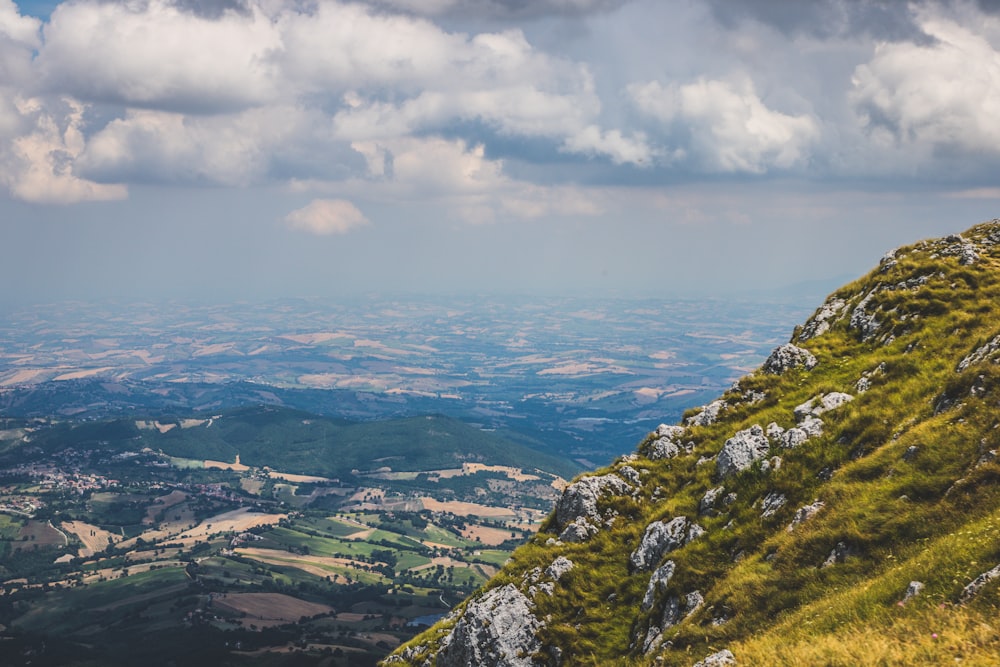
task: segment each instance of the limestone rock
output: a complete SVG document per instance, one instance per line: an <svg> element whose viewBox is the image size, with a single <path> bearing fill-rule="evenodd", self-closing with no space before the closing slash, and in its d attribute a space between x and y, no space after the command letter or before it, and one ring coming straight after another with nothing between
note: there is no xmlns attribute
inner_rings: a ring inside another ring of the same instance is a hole
<svg viewBox="0 0 1000 667"><path fill-rule="evenodd" d="M694 667L731 667L738 664L732 652L727 649L712 654L695 664Z"/></svg>
<svg viewBox="0 0 1000 667"><path fill-rule="evenodd" d="M771 492L762 500L762 509L761 518L767 518L776 514L787 502L786 495L775 492Z"/></svg>
<svg viewBox="0 0 1000 667"><path fill-rule="evenodd" d="M489 591L480 598L469 603L453 628L441 641L441 647L435 663L436 667L467 667L486 664L507 667L529 667L534 664L531 656L542 647L535 635L542 624L533 614L531 602L512 583Z"/></svg>
<svg viewBox="0 0 1000 667"><path fill-rule="evenodd" d="M704 515L711 513L715 508L717 501L721 497L725 490L725 486L719 486L707 491L699 502L699 514Z"/></svg>
<svg viewBox="0 0 1000 667"><path fill-rule="evenodd" d="M754 462L765 457L770 449L770 444L761 426L755 424L749 428L738 432L732 437L727 440L717 458L717 472L719 477L723 479L750 468Z"/></svg>
<svg viewBox="0 0 1000 667"><path fill-rule="evenodd" d="M971 600L983 588L990 582L1000 577L1000 565L997 566L983 573L978 576L964 588L960 596L959 601L964 604Z"/></svg>
<svg viewBox="0 0 1000 667"><path fill-rule="evenodd" d="M878 331L880 323L875 317L874 313L868 311L869 306L879 290L876 288L867 294L858 304L852 312L849 324L849 328L860 332L862 341L866 342L872 339Z"/></svg>
<svg viewBox="0 0 1000 667"><path fill-rule="evenodd" d="M650 571L666 554L683 546L692 540L704 534L704 529L682 516L678 516L669 521L655 521L647 526L639 546L630 556L630 566L633 571Z"/></svg>
<svg viewBox="0 0 1000 667"><path fill-rule="evenodd" d="M925 586L921 581L911 581L906 590L902 601L905 602L921 593L925 587Z"/></svg>
<svg viewBox="0 0 1000 667"><path fill-rule="evenodd" d="M654 460L668 459L690 451L693 447L692 443L682 444L682 439L688 430L681 426L660 425L656 432L658 438L649 445L646 454L647 458Z"/></svg>
<svg viewBox="0 0 1000 667"><path fill-rule="evenodd" d="M716 400L703 407L701 412L687 419L686 422L689 426L707 426L716 422L721 411L729 406L724 400Z"/></svg>
<svg viewBox="0 0 1000 667"><path fill-rule="evenodd" d="M829 330L831 323L837 319L846 307L846 303L843 299L837 298L831 298L821 307L803 327L798 337L799 342L803 342L821 335Z"/></svg>
<svg viewBox="0 0 1000 667"><path fill-rule="evenodd" d="M566 526L559 536L560 541L568 543L580 543L585 541L595 534L599 532L599 528L583 517L579 517Z"/></svg>
<svg viewBox="0 0 1000 667"><path fill-rule="evenodd" d="M792 532L795 527L815 516L825 505L822 501L816 500L812 504L801 507L796 511L790 524L787 528L787 532Z"/></svg>
<svg viewBox="0 0 1000 667"><path fill-rule="evenodd" d="M775 422L771 422L766 427L765 432L769 440L773 444L778 444L783 443L786 430L780 426Z"/></svg>
<svg viewBox="0 0 1000 667"><path fill-rule="evenodd" d="M545 571L546 575L557 581L566 573L574 567L574 562L563 556L558 556L549 566Z"/></svg>
<svg viewBox="0 0 1000 667"><path fill-rule="evenodd" d="M960 372L964 371L971 366L982 362L995 356L1000 349L1000 336L999 334L967 356L958 364L957 371Z"/></svg>
<svg viewBox="0 0 1000 667"><path fill-rule="evenodd" d="M853 400L853 396L842 392L833 392L823 395L814 397L794 408L794 413L796 420L800 422L804 420L808 417L817 417L825 413L833 410Z"/></svg>
<svg viewBox="0 0 1000 667"><path fill-rule="evenodd" d="M699 591L694 591L682 597L672 596L666 602L662 618L659 625L651 625L647 631L643 643L643 652L647 655L657 650L662 644L664 631L672 627L698 610L704 603L704 599Z"/></svg>
<svg viewBox="0 0 1000 667"><path fill-rule="evenodd" d="M847 558L852 553L852 549L844 542L838 542L831 551L827 558L821 566L824 568L832 566L836 564L845 562Z"/></svg>
<svg viewBox="0 0 1000 667"><path fill-rule="evenodd" d="M814 355L806 350L791 344L784 344L774 349L764 363L762 369L765 373L781 374L793 368L800 367L810 370L816 366L817 361Z"/></svg>
<svg viewBox="0 0 1000 667"><path fill-rule="evenodd" d="M650 578L647 589L642 601L641 606L641 611L648 611L652 608L656 598L657 593L666 588L676 569L676 564L672 561L668 560L661 566L654 571Z"/></svg>
<svg viewBox="0 0 1000 667"><path fill-rule="evenodd" d="M555 521L557 529L561 530L560 539L564 541L585 541L603 524L610 519L611 515L602 515L598 509L598 502L603 496L624 495L632 492L635 488L618 474L610 473L605 475L584 477L566 487L555 508ZM638 472L626 465L618 472L638 481Z"/></svg>

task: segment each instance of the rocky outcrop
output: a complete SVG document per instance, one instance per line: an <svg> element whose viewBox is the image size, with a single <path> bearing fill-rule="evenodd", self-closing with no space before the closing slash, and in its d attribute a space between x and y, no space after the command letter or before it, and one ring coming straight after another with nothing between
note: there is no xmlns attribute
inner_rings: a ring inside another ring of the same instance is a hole
<svg viewBox="0 0 1000 667"><path fill-rule="evenodd" d="M853 396L842 392L832 392L820 396L814 397L802 404L795 407L793 412L796 420L800 422L809 417L817 417L825 413L833 410L853 400Z"/></svg>
<svg viewBox="0 0 1000 667"><path fill-rule="evenodd" d="M804 349L791 344L784 344L774 349L764 363L761 369L766 373L780 375L794 368L802 367L809 371L819 363L813 354Z"/></svg>
<svg viewBox="0 0 1000 667"><path fill-rule="evenodd" d="M760 517L765 518L770 517L777 513L787 502L786 495L775 492L771 492L762 500L761 505L762 512Z"/></svg>
<svg viewBox="0 0 1000 667"><path fill-rule="evenodd" d="M993 568L977 576L974 580L964 587L959 599L960 603L964 604L968 602L980 592L987 584L996 579L1000 578L1000 564Z"/></svg>
<svg viewBox="0 0 1000 667"><path fill-rule="evenodd" d="M812 504L801 507L796 511L791 522L787 528L787 532L792 532L794 528L816 515L825 505L822 501L816 500Z"/></svg>
<svg viewBox="0 0 1000 667"><path fill-rule="evenodd" d="M631 555L629 561L632 571L649 571L667 554L683 546L692 540L704 534L705 530L682 515L668 521L657 521L648 525L642 538L640 545Z"/></svg>
<svg viewBox="0 0 1000 667"><path fill-rule="evenodd" d="M849 328L859 332L862 341L866 342L872 339L878 332L880 325L873 312L869 312L869 307L878 290L872 290L855 307L852 312L849 324Z"/></svg>
<svg viewBox="0 0 1000 667"><path fill-rule="evenodd" d="M995 358L1000 350L1000 335L998 335L962 359L957 366L957 372L962 372L971 366L981 363L989 359Z"/></svg>
<svg viewBox="0 0 1000 667"><path fill-rule="evenodd" d="M506 667L531 667L534 663L531 656L541 649L541 642L534 636L542 624L533 614L531 602L512 583L486 592L482 597L469 603L453 628L441 641L439 650L434 666L439 667L469 667L486 664Z"/></svg>
<svg viewBox="0 0 1000 667"><path fill-rule="evenodd" d="M636 489L626 478L638 482L639 472L629 466L624 466L616 473L582 478L566 487L555 508L555 528L560 531L560 540L571 542L583 542L600 530L601 526L613 520L613 514L599 511L598 502L604 497L630 494Z"/></svg>
<svg viewBox="0 0 1000 667"><path fill-rule="evenodd" d="M672 561L668 560L661 566L656 569L651 576L644 596L640 607L643 612L648 611L653 607L657 594L661 591L665 589L676 570L676 564Z"/></svg>
<svg viewBox="0 0 1000 667"><path fill-rule="evenodd" d="M686 427L661 424L656 431L657 439L649 443L644 453L650 460L659 460L672 458L684 453L690 452L693 447L693 442L683 443L682 439L687 435Z"/></svg>
<svg viewBox="0 0 1000 667"><path fill-rule="evenodd" d="M663 632L677 624L697 611L704 603L704 599L700 591L694 591L682 597L671 596L667 599L661 620L658 624L651 624L646 632L642 648L644 654L648 655L657 650L664 641Z"/></svg>
<svg viewBox="0 0 1000 667"><path fill-rule="evenodd" d="M719 486L707 491L699 502L699 506L698 510L700 515L711 514L716 508L716 506L725 491L725 486Z"/></svg>
<svg viewBox="0 0 1000 667"><path fill-rule="evenodd" d="M827 332L831 326L842 314L846 306L846 302L840 298L832 298L823 304L823 305L803 327L798 336L798 341L803 342L821 335Z"/></svg>
<svg viewBox="0 0 1000 667"><path fill-rule="evenodd" d="M693 667L731 667L738 664L733 653L727 649L725 649L708 656L702 660L696 663Z"/></svg>
<svg viewBox="0 0 1000 667"><path fill-rule="evenodd" d="M761 426L755 424L749 428L738 432L726 441L717 458L717 475L721 480L750 468L754 462L766 457L770 448L770 444Z"/></svg>
<svg viewBox="0 0 1000 667"><path fill-rule="evenodd" d="M709 426L717 421L721 412L729 406L724 400L716 400L703 407L699 413L687 419L685 423L690 426Z"/></svg>

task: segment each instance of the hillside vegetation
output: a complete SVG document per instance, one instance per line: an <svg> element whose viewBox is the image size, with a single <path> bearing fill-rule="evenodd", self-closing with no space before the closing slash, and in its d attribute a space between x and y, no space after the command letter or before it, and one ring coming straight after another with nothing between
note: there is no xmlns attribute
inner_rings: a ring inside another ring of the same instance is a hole
<svg viewBox="0 0 1000 667"><path fill-rule="evenodd" d="M1000 664L1000 384L1000 221L995 220L946 239L924 241L889 253L869 275L836 291L763 365L705 408L689 412L679 426L662 426L639 445L637 453L570 485L540 532L474 598L387 660L393 664L837 665Z"/></svg>

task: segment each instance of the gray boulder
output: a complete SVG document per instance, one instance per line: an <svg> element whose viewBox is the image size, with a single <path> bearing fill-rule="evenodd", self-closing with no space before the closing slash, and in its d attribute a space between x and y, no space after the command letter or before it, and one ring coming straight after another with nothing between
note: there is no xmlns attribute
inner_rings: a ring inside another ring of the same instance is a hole
<svg viewBox="0 0 1000 667"><path fill-rule="evenodd" d="M674 426L662 424L657 429L656 433L658 438L649 445L646 454L648 459L657 460L672 458L690 450L691 444L682 444L682 439L688 430L681 426Z"/></svg>
<svg viewBox="0 0 1000 667"><path fill-rule="evenodd" d="M990 582L996 579L1000 578L1000 565L997 566L983 573L978 576L964 588L960 596L959 601L964 604L971 600L977 594Z"/></svg>
<svg viewBox="0 0 1000 667"><path fill-rule="evenodd" d="M794 528L816 515L825 505L822 501L816 500L812 504L801 507L796 511L790 524L787 528L787 532L792 532Z"/></svg>
<svg viewBox="0 0 1000 667"><path fill-rule="evenodd" d="M699 502L699 514L704 515L712 513L719 499L725 491L725 486L719 486L707 491Z"/></svg>
<svg viewBox="0 0 1000 667"><path fill-rule="evenodd" d="M687 419L685 423L691 426L707 426L715 423L718 419L719 415L728 405L724 400L715 400L702 408L701 412Z"/></svg>
<svg viewBox="0 0 1000 667"><path fill-rule="evenodd" d="M857 305L852 312L849 324L849 328L857 331L861 334L861 340L866 342L872 339L877 333L881 323L875 318L875 314L868 310L872 300L877 295L878 287L867 294Z"/></svg>
<svg viewBox="0 0 1000 667"><path fill-rule="evenodd" d="M675 572L676 568L674 561L667 561L654 571L650 578L641 606L642 611L649 611L653 606L658 592L665 589Z"/></svg>
<svg viewBox="0 0 1000 667"><path fill-rule="evenodd" d="M708 656L699 662L695 663L694 667L731 667L737 665L735 657L733 653L727 649L725 649Z"/></svg>
<svg viewBox="0 0 1000 667"><path fill-rule="evenodd" d="M841 314L846 307L846 303L843 299L835 298L831 298L823 305L803 327L798 337L799 342L803 342L821 335L829 330L831 325Z"/></svg>
<svg viewBox="0 0 1000 667"><path fill-rule="evenodd" d="M441 640L441 647L436 660L437 667L469 667L488 664L500 667L531 667L534 663L531 656L542 648L535 634L543 624L533 615L531 602L512 583L489 591L480 598L469 603L449 633Z"/></svg>
<svg viewBox="0 0 1000 667"><path fill-rule="evenodd" d="M717 473L720 478L724 479L745 470L749 469L755 461L765 458L770 448L770 443L761 426L755 424L749 428L738 432L732 437L727 440L717 458Z"/></svg>
<svg viewBox="0 0 1000 667"><path fill-rule="evenodd" d="M565 541L584 541L612 516L603 516L598 509L598 501L603 497L628 494L635 490L633 486L618 474L611 473L604 475L585 477L567 486L556 505L555 514L556 528L569 538L559 537ZM638 472L627 466L620 471L638 480ZM569 534L565 533L572 523L573 527Z"/></svg>
<svg viewBox="0 0 1000 667"><path fill-rule="evenodd" d="M545 571L545 574L554 580L557 581L566 573L573 569L575 563L563 556L558 556L549 566Z"/></svg>
<svg viewBox="0 0 1000 667"><path fill-rule="evenodd" d="M802 367L809 371L816 366L817 361L814 355L806 350L789 343L779 346L773 350L762 366L762 370L767 373L779 375L793 368Z"/></svg>
<svg viewBox="0 0 1000 667"><path fill-rule="evenodd" d="M595 534L599 532L599 528L583 517L579 517L565 527L559 536L559 541L570 543L580 543L586 541Z"/></svg>
<svg viewBox="0 0 1000 667"><path fill-rule="evenodd" d="M777 513L787 502L786 495L775 492L771 492L762 500L762 510L761 517L766 518L770 517Z"/></svg>
<svg viewBox="0 0 1000 667"><path fill-rule="evenodd" d="M630 565L633 571L650 571L666 554L683 546L692 540L704 534L705 530L681 515L669 521L655 521L647 526L639 546L630 556Z"/></svg>
<svg viewBox="0 0 1000 667"><path fill-rule="evenodd" d="M804 420L808 417L817 417L825 413L833 410L845 404L854 400L852 395L841 392L832 392L827 394L814 397L794 408L794 413L796 420L800 422Z"/></svg>

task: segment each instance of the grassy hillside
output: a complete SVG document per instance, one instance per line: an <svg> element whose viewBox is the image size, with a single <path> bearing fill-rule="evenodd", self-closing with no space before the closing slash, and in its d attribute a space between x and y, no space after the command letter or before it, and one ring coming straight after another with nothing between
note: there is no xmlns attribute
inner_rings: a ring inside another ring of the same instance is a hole
<svg viewBox="0 0 1000 667"><path fill-rule="evenodd" d="M690 665L726 648L740 665L833 665L1000 664L1000 529L1000 220L974 227L960 237L923 242L891 252L873 272L836 292L792 337L792 343L814 355L816 363L751 374L722 396L717 418L692 410L680 430L662 429L639 445L638 452L591 476L619 480L600 489L591 535L575 543L557 512L477 598L493 602L508 583L524 597L531 631L519 658L497 659L498 664ZM475 601L395 655L394 663L449 664L456 650L448 641L475 624ZM650 525L680 518L705 530L674 549L654 550L653 562L637 568L634 557ZM751 466L730 476L724 475L737 440L756 443ZM561 556L573 567L559 576L542 573ZM559 509L580 517L571 486ZM821 398L845 394L840 405L817 411ZM977 593L967 587L983 573L992 573ZM539 589L538 581L552 581L551 595Z"/></svg>

